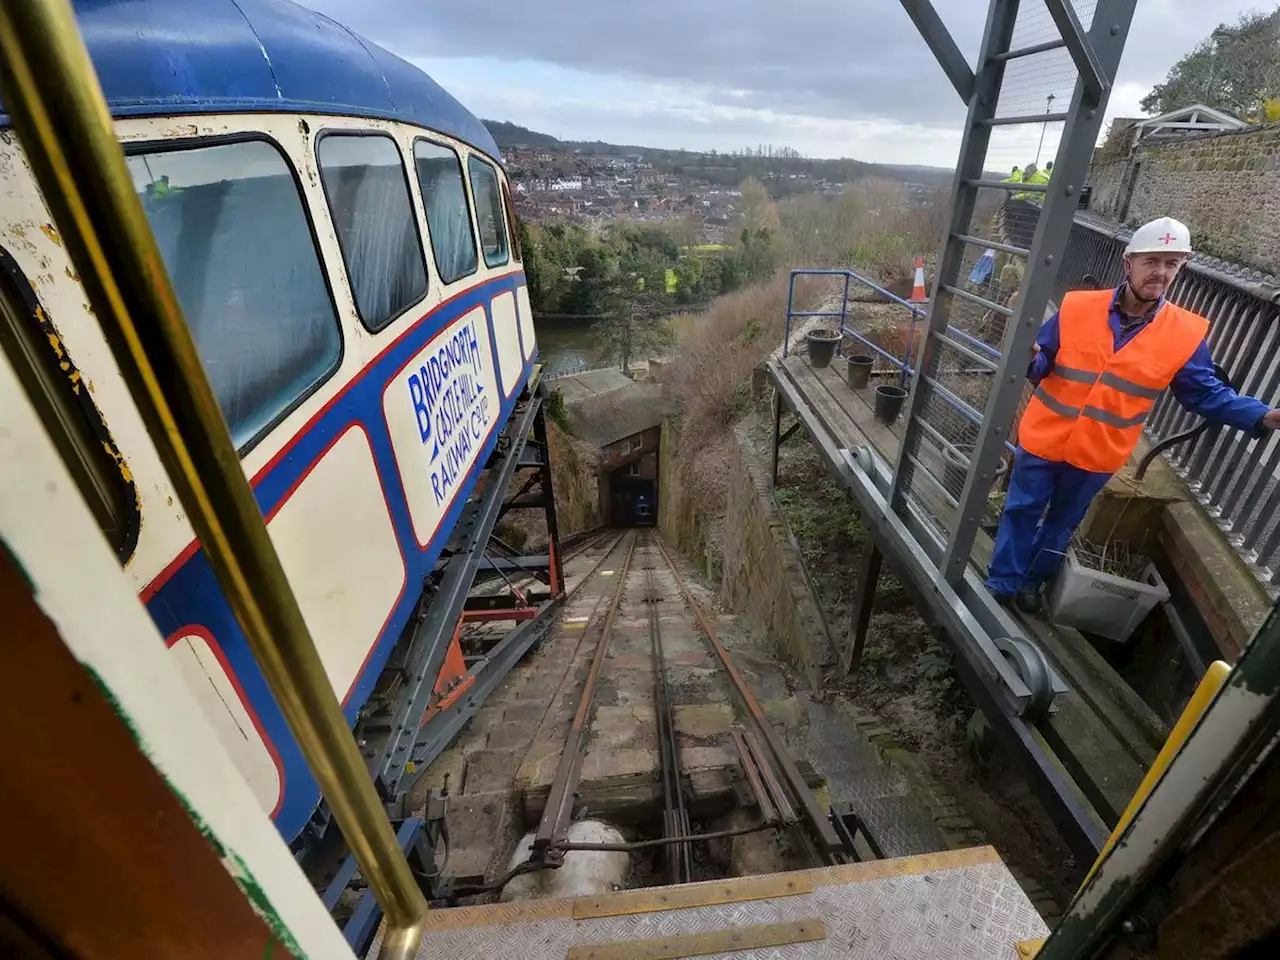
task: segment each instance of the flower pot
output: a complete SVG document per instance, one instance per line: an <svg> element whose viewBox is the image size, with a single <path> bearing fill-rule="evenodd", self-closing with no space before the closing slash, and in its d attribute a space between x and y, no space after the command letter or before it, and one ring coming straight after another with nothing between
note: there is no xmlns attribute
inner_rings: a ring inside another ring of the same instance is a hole
<svg viewBox="0 0 1280 960"><path fill-rule="evenodd" d="M856 354L847 359L847 375L850 388L861 389L868 387L870 377L875 361L874 357L868 355Z"/></svg>
<svg viewBox="0 0 1280 960"><path fill-rule="evenodd" d="M893 424L900 414L903 403L907 397L908 391L904 388L896 386L880 385L875 388L874 408L876 419L887 425Z"/></svg>
<svg viewBox="0 0 1280 960"><path fill-rule="evenodd" d="M946 489L954 496L958 497L963 487L976 446L970 443L947 446L943 448L944 470L943 478ZM1007 472L1009 467L1008 461L1002 456L998 463L993 483L993 487Z"/></svg>
<svg viewBox="0 0 1280 960"><path fill-rule="evenodd" d="M813 367L819 369L826 368L830 363L834 355L835 349L841 338L838 332L822 329L807 332L806 336L809 358Z"/></svg>

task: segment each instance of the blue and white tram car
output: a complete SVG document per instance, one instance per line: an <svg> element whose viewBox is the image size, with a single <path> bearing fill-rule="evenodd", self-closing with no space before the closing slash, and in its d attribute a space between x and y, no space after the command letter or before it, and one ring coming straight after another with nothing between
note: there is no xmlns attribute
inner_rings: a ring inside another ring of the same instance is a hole
<svg viewBox="0 0 1280 960"><path fill-rule="evenodd" d="M103 86L131 172L225 417L336 693L353 723L407 622L481 468L532 373L537 348L507 181L497 145L483 124L419 69L322 16L284 0L76 0L79 23ZM319 802L319 791L253 659L128 394L7 119L0 105L0 279L7 308L35 328L49 369L60 372L77 428L94 439L81 463L99 494L94 508L186 680L244 776L287 840L297 837Z"/></svg>

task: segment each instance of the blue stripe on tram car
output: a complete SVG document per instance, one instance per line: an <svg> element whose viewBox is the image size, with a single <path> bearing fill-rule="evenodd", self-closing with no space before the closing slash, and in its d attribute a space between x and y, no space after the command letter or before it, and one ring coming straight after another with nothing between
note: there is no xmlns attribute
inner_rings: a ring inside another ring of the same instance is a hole
<svg viewBox="0 0 1280 960"><path fill-rule="evenodd" d="M490 362L496 366L496 344L488 312L489 301L499 293L517 290L525 281L519 270L474 286L440 305L412 326L346 385L252 481L262 513L270 519L326 450L355 423L363 427L368 436L408 575L408 585L378 636L344 703L344 712L351 724L369 695L391 651L417 605L421 584L434 566L532 369L533 358L526 362L517 388L508 399L496 398L499 409L473 463L452 492L452 501L426 546L418 545L383 410L384 391L392 380L438 334L477 306L484 306L492 344ZM280 833L290 840L302 830L319 800L319 791L222 594L203 550L195 550L162 574L145 593L148 608L163 636L173 638L198 627L214 636L251 707L280 768L283 796L275 814ZM403 402L411 406L415 399L406 391Z"/></svg>
<svg viewBox="0 0 1280 960"><path fill-rule="evenodd" d="M490 166L473 153L466 158L473 183L486 181L488 208L473 210L496 235L480 263L455 263L438 278L447 291L471 283L400 332L322 407L251 480L258 502L269 522L285 505L332 449L338 477L349 463L368 466L363 483L350 482L351 500L367 508L373 473L382 490L371 498L379 512L385 500L385 560L401 555L403 584L388 584L382 570L365 580L381 587L389 609L376 636L354 635L336 682L344 711L352 724L419 601L424 579L433 569L538 357L531 328L523 270L503 234L505 188ZM441 133L502 164L497 145L487 127L425 73L328 18L286 0L73 0L78 22L113 117L117 119L239 114L329 116L401 122L416 139L411 164L452 159L456 186L464 181L454 148L426 143ZM276 767L279 791L273 816L286 841L298 836L319 802L319 791L201 551L191 542L139 594L170 646L191 637L227 674ZM480 307L485 337L468 337L468 354L432 366L424 352L433 339ZM277 430L289 411L270 408L239 426L251 445ZM128 150L192 150L196 126L189 133L170 134ZM487 392L475 381L449 378L484 363L493 382ZM443 459L419 455L418 440L443 443ZM327 256L327 282L334 289L349 283ZM339 369L337 359L327 372L302 371L316 387ZM481 280L462 279L469 271L503 269L507 272ZM153 221L172 242L184 225ZM370 323L353 288L361 322L374 337L382 328ZM215 140L269 139L247 130ZM244 725L230 703L220 722ZM433 486L422 487L422 472L438 471ZM230 329L215 310L204 320ZM326 518L306 513L303 524L323 523ZM0 130L10 125L0 102ZM317 503L334 503L332 488ZM165 217L161 202L148 215ZM241 326L234 335L260 333Z"/></svg>

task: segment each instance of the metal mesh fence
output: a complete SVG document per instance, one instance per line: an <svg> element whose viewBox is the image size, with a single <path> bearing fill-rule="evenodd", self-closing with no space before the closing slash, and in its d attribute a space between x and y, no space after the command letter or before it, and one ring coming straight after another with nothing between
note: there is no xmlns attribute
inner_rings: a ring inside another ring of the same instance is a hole
<svg viewBox="0 0 1280 960"><path fill-rule="evenodd" d="M965 238L955 279L938 287L934 319L936 330L921 378L915 430L908 433L902 480L906 496L944 538L955 530L957 503L972 467L970 459L991 394L1012 311L1027 273L1026 252L1031 248L1040 219L1044 194L1036 190L978 189L969 221L960 228ZM1006 65L983 165L985 179L1004 180L1016 167L1024 180L1043 167L1048 176L1066 125L1055 117L1068 111L1079 75L1068 52L1062 47L1012 59ZM1060 40L1060 33L1042 0L1023 0L1010 47L1018 50ZM1077 15L1086 28L1092 21L1094 2L1075 3ZM1044 182L1044 175L1030 181Z"/></svg>
<svg viewBox="0 0 1280 960"><path fill-rule="evenodd" d="M1206 432L1167 451L1166 457L1262 579L1280 585L1280 437L1275 432L1260 438L1227 427L1210 427ZM1206 317L1210 322L1208 341L1213 357L1239 391L1274 407L1280 403L1280 287L1233 275L1213 265L1193 260L1182 272L1168 294L1171 301ZM1068 290L1117 286L1123 280L1122 255L1128 231L1083 214L1077 217L1055 288L1056 302ZM1154 442L1193 429L1201 419L1185 410L1168 390L1156 404L1145 430Z"/></svg>

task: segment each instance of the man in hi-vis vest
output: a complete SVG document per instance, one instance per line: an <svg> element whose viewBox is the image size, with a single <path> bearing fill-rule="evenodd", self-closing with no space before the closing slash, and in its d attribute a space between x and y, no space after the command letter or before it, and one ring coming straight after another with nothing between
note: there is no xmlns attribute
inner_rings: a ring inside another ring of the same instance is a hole
<svg viewBox="0 0 1280 960"><path fill-rule="evenodd" d="M1165 293L1191 253L1190 231L1182 222L1164 216L1137 229L1124 252L1125 282L1115 290L1077 291L1065 294L1059 312L1043 323L1027 378L1038 386L1019 423L1017 448L986 587L994 596L1032 614L1040 609L1042 585L1056 572L1074 531L1094 497L1134 451L1146 418L1164 389L1171 388L1176 399L1189 411L1258 436L1280 428L1280 411L1236 392L1216 378L1206 338L1208 320L1165 300Z"/></svg>

